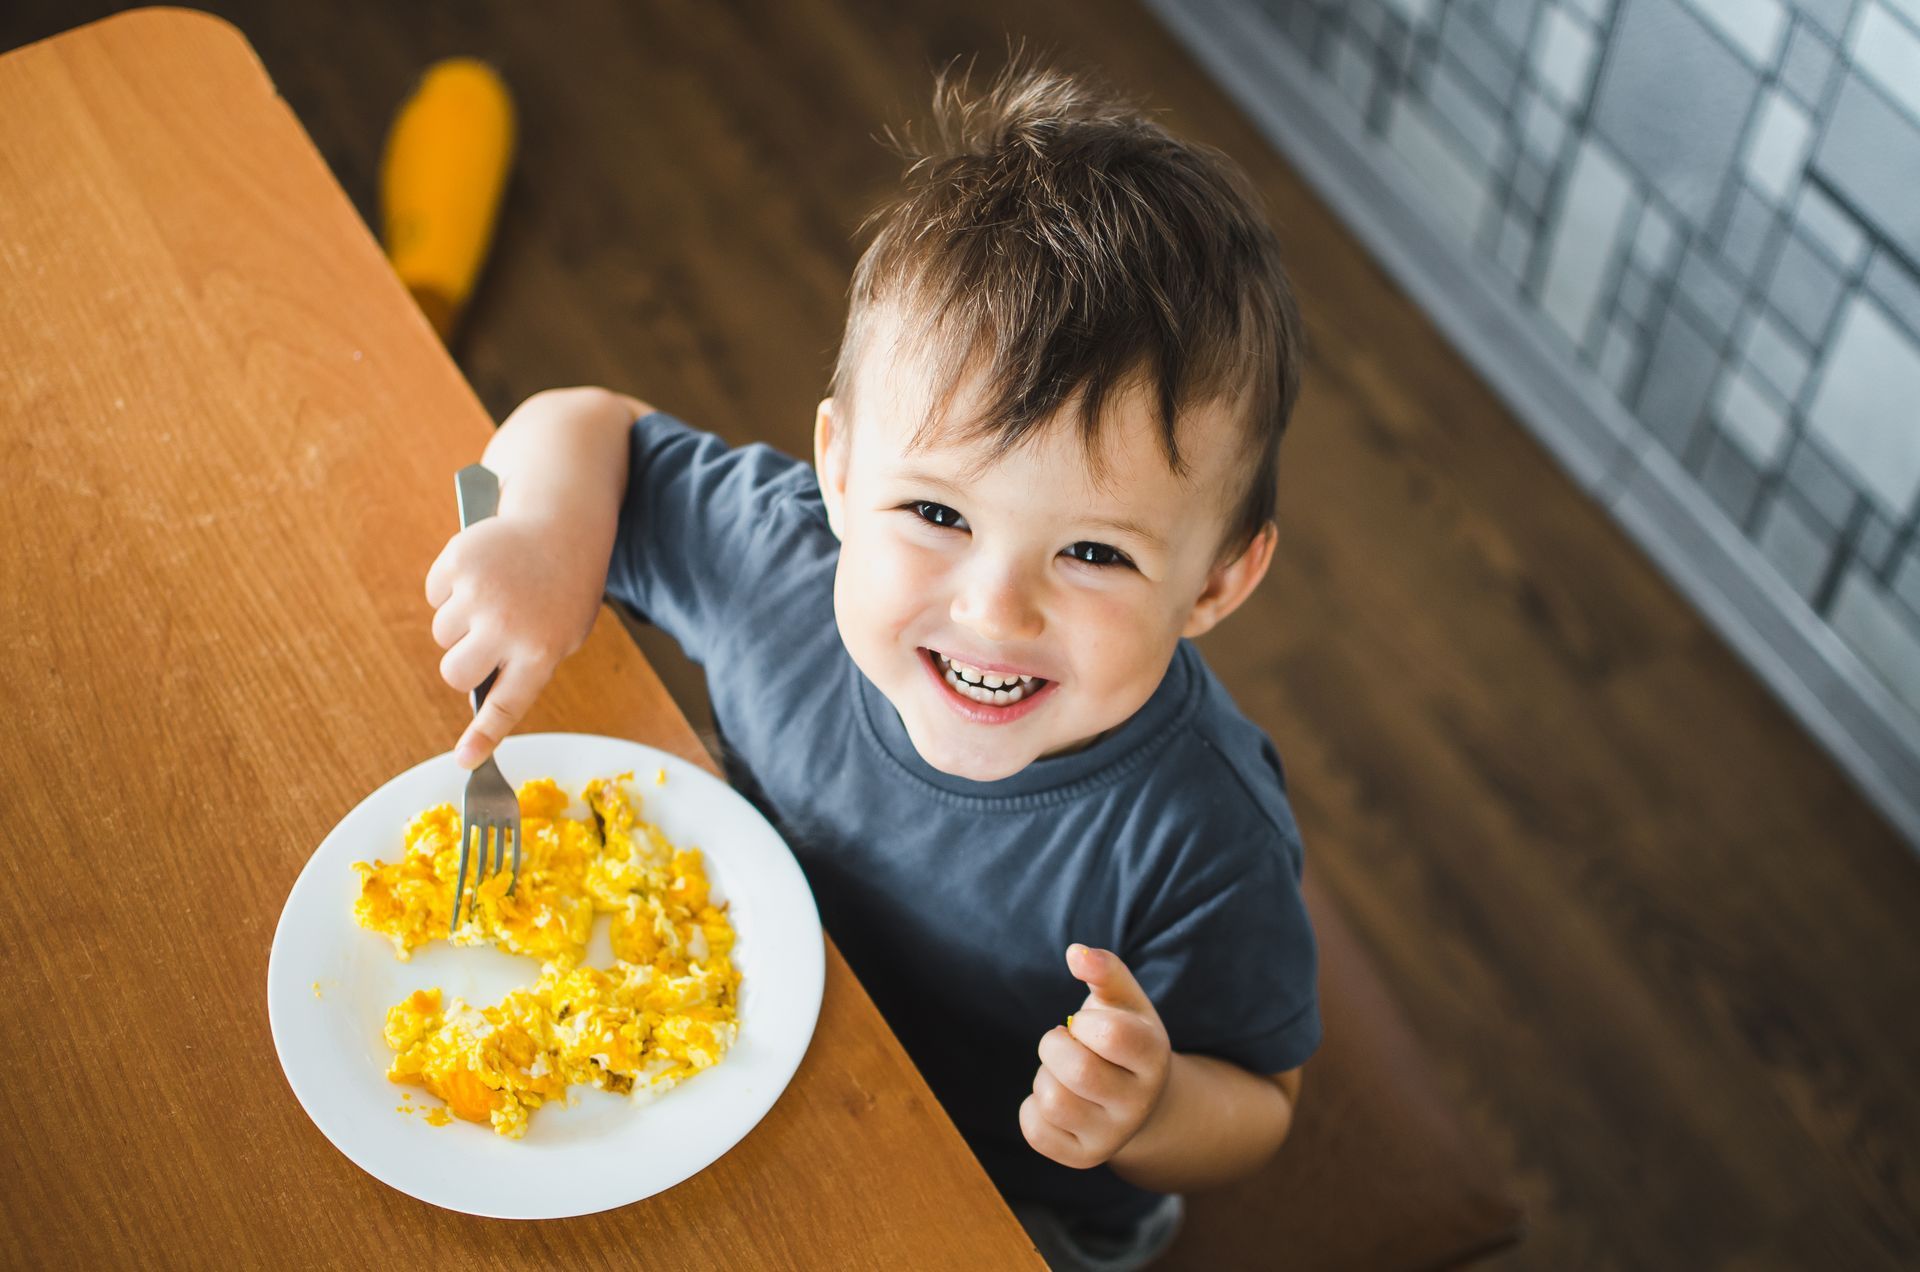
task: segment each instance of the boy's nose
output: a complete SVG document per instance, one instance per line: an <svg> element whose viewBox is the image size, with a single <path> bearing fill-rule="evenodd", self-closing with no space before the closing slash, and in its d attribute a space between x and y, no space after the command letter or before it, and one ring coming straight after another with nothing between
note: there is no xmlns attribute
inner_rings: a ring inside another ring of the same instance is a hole
<svg viewBox="0 0 1920 1272"><path fill-rule="evenodd" d="M1014 570L1001 567L974 570L955 594L950 611L953 621L977 633L987 642L1004 643L1035 639L1042 633L1044 619L1031 589Z"/></svg>

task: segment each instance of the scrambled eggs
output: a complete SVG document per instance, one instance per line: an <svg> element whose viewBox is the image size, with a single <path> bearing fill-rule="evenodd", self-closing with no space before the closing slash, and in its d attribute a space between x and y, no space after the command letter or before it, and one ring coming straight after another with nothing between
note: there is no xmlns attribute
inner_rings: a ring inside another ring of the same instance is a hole
<svg viewBox="0 0 1920 1272"><path fill-rule="evenodd" d="M616 1093L659 1092L718 1062L735 1037L739 975L729 959L735 936L724 906L713 906L700 853L675 847L636 813L623 776L590 782L584 793L592 818L567 818L571 797L549 778L528 782L519 789L523 845L518 884L509 896L509 872L482 882L472 914L452 935L454 945L491 945L542 960L538 982L487 1008L444 1002L440 989L421 989L387 1011L385 1038L395 1055L390 1080L421 1085L446 1102L447 1112L514 1138L524 1134L531 1111L550 1099L567 1104L569 1086L588 1083ZM420 813L407 828L404 857L394 864L355 862L361 886L353 911L360 925L388 937L400 958L448 933L460 843L460 816L448 803ZM595 916L610 913L614 967L581 966Z"/></svg>

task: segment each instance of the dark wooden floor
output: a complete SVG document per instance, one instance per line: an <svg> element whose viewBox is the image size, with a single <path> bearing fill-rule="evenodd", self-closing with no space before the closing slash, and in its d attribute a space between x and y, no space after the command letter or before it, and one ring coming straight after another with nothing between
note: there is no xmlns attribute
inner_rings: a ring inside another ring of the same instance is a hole
<svg viewBox="0 0 1920 1272"><path fill-rule="evenodd" d="M857 221L896 174L872 133L922 109L933 63L975 51L991 70L1014 32L1148 95L1176 131L1224 147L1253 172L1289 247L1313 342L1305 393L1282 462L1282 548L1269 582L1204 648L1245 709L1274 735L1287 762L1311 862L1379 957L1465 1117L1505 1161L1532 1214L1530 1240L1500 1264L1517 1268L1892 1268L1920 1261L1920 865L1797 726L1597 508L1588 503L1171 38L1131 4L841 0L725 6L685 1L424 6L357 0L306 6L214 3L242 28L365 216L385 122L417 70L436 56L475 52L500 64L519 99L524 144L489 276L455 352L496 417L538 387L592 381L626 389L737 440L766 439L801 455L837 340ZM98 16L113 5L28 3L0 7L0 46L10 47ZM696 717L699 678L656 639L647 648Z"/></svg>

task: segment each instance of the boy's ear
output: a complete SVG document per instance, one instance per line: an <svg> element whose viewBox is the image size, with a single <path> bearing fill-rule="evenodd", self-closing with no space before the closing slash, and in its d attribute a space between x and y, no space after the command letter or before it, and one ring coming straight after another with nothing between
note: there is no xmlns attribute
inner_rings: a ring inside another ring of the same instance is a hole
<svg viewBox="0 0 1920 1272"><path fill-rule="evenodd" d="M834 412L834 399L829 397L818 403L814 436L814 450L816 474L831 529L837 538L842 538L841 511L847 480L849 453L848 439L840 434Z"/></svg>
<svg viewBox="0 0 1920 1272"><path fill-rule="evenodd" d="M1209 574L1205 586L1195 602L1182 633L1183 638L1196 638L1206 633L1240 606L1264 577L1270 564L1277 540L1277 525L1269 519L1236 558L1215 566Z"/></svg>

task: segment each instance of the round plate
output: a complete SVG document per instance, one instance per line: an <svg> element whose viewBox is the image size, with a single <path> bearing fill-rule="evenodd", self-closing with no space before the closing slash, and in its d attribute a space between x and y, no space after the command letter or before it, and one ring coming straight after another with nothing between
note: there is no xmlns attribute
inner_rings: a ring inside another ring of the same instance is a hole
<svg viewBox="0 0 1920 1272"><path fill-rule="evenodd" d="M422 1115L440 1102L421 1088L391 1084L384 1076L393 1056L382 1038L386 1010L416 988L436 986L479 1007L537 979L538 962L495 950L434 943L401 962L385 937L358 927L351 913L359 884L351 863L401 857L406 826L418 812L440 803L460 804L467 776L447 752L396 776L361 802L323 839L292 888L274 936L268 975L268 1007L276 1051L293 1091L318 1128L353 1162L393 1188L447 1209L500 1218L554 1218L596 1212L645 1198L699 1172L745 1136L785 1089L811 1040L824 990L824 945L816 904L796 859L771 825L730 786L676 756L631 741L576 733L511 736L498 749L499 764L513 783L549 776L577 797L591 778L631 772L640 816L658 825L675 845L702 849L715 900L727 900L737 935L733 961L741 973L738 1038L721 1062L652 1100L633 1100L589 1087L573 1087L574 1105L540 1107L519 1141L459 1119L437 1128ZM598 916L587 962L610 965L607 916Z"/></svg>

